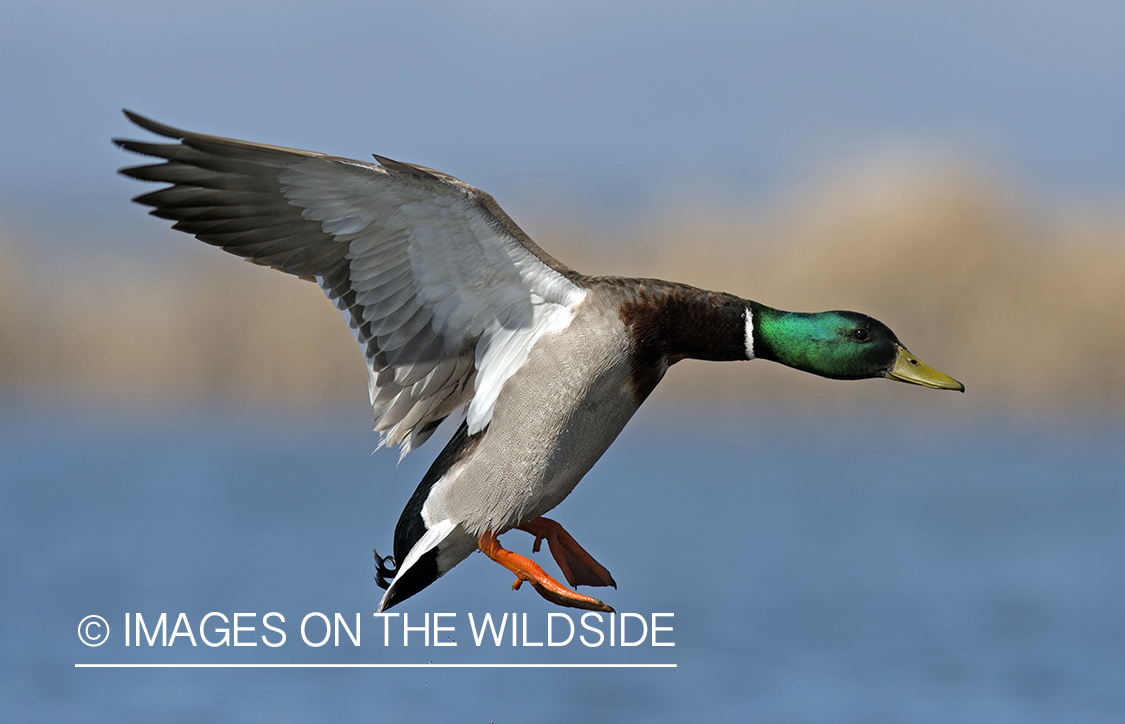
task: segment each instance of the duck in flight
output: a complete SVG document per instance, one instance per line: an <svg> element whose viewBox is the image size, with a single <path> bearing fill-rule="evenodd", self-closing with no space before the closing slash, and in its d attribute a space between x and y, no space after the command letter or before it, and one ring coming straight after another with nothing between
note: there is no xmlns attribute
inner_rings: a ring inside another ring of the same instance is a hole
<svg viewBox="0 0 1125 724"><path fill-rule="evenodd" d="M125 111L131 122L173 143L115 139L119 147L163 162L121 169L127 177L170 185L134 198L179 229L238 256L316 282L339 309L365 356L374 424L383 445L400 447L402 456L421 445L450 414L465 417L410 498L394 532L393 557L377 558L377 582L386 589L378 608L380 612L421 591L477 549L516 575L515 588L528 581L541 596L561 606L612 612L604 602L572 590L579 585L617 587L611 575L556 522L544 516L566 498L613 441L672 364L687 358L719 361L765 359L820 376L844 380L882 377L932 388L965 391L962 384L920 362L879 320L854 312L793 313L723 293L660 280L586 276L562 264L536 245L487 193L433 169L376 156L373 163L183 131ZM497 537L515 528L532 534L536 552L544 539L570 587L562 585L530 559L502 547Z"/></svg>

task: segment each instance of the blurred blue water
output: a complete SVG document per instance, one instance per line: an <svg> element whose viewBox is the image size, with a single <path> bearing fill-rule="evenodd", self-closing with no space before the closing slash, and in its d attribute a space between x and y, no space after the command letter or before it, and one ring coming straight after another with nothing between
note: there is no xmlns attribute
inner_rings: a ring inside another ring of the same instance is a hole
<svg viewBox="0 0 1125 724"><path fill-rule="evenodd" d="M437 447L414 454L396 468L393 453L368 454L375 440L351 415L324 414L308 424L290 417L197 411L162 420L12 409L0 416L0 536L1 550L0 700L5 720L35 722L375 720L379 721L682 720L703 714L720 721L811 722L1117 722L1125 720L1125 532L1125 423L1051 419L1023 428L993 420L912 422L883 417L690 417L679 430L669 409L644 412L555 515L615 576L620 589L599 594L621 612L674 612L674 648L474 647L466 614L525 612L539 625L553 608L529 590L510 591L511 574L477 555L398 609L418 619L428 612L457 612L457 647L381 647L381 630L370 621L379 593L372 579L371 547L389 550L394 522ZM194 627L207 612L283 612L289 641L281 648L123 646L123 615L185 612ZM676 670L76 669L74 663L107 662L670 662ZM364 615L364 646L310 648L299 642L296 623L308 611ZM76 637L78 621L92 612L107 617L112 639L101 648L87 648ZM531 538L517 531L502 538L508 547L527 554Z"/></svg>

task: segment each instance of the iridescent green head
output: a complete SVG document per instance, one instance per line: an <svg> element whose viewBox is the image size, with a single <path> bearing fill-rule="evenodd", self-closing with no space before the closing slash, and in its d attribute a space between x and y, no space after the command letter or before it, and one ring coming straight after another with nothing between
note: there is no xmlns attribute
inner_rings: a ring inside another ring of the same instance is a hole
<svg viewBox="0 0 1125 724"><path fill-rule="evenodd" d="M866 315L845 311L833 311L817 313L800 313L786 312L752 302L750 328L753 356L773 360L797 369L833 379L859 379L883 377L939 389L964 390L964 386L952 378L929 367L908 352L886 325Z"/></svg>

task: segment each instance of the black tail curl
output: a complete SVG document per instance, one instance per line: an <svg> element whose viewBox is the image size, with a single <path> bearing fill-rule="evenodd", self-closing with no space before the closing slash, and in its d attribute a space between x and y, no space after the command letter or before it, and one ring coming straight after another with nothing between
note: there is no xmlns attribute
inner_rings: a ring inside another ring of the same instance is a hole
<svg viewBox="0 0 1125 724"><path fill-rule="evenodd" d="M392 556L381 557L377 550L373 550L375 561L376 570L375 579L378 586L384 590L388 589L396 575L397 567L395 560Z"/></svg>

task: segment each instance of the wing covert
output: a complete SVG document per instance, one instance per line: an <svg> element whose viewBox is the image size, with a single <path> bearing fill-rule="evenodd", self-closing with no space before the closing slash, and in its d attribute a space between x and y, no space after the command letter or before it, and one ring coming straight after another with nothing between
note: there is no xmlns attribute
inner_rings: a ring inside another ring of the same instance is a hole
<svg viewBox="0 0 1125 724"><path fill-rule="evenodd" d="M470 434L485 428L504 381L522 364L537 338L567 325L586 292L579 276L538 248L488 195L441 172L377 157L383 165L181 131L126 112L135 124L179 143L154 143L116 139L121 148L165 161L121 170L125 176L172 184L133 199L152 208L151 214L174 221L173 227L249 260L317 282L342 313L366 358L375 430L382 432L382 444L402 446L403 455L422 443L445 417L466 405Z"/></svg>

